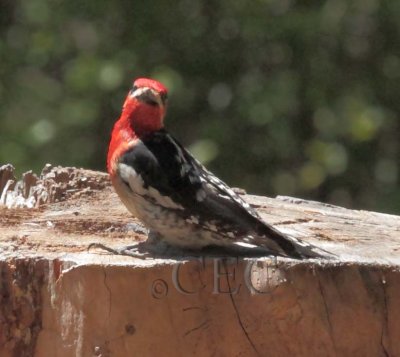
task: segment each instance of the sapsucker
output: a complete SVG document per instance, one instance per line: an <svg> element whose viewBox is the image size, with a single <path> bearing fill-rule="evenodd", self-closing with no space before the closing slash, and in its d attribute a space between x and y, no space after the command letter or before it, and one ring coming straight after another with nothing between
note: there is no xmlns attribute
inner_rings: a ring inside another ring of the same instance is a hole
<svg viewBox="0 0 400 357"><path fill-rule="evenodd" d="M264 250L268 254L298 258L312 258L324 256L324 251L312 245L282 233L270 225L264 222L256 211L227 185L207 170L171 135L164 128L167 98L167 89L160 83L152 79L138 78L134 83L126 98L121 115L114 127L108 153L107 164L112 183L121 200L132 214L141 220L150 231L156 234L169 245L192 250L196 250L209 246L232 248L239 247L246 250L259 249Z"/></svg>

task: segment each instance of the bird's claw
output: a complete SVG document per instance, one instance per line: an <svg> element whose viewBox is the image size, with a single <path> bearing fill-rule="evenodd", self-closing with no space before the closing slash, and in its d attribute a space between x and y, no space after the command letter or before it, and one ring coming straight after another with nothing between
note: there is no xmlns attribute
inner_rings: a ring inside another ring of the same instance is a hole
<svg viewBox="0 0 400 357"><path fill-rule="evenodd" d="M88 250L95 248L104 250L112 254L117 255L129 256L132 257L139 258L143 259L150 258L149 252L147 251L143 251L140 245L144 243L139 243L118 248L112 248L101 243L92 243L88 246Z"/></svg>

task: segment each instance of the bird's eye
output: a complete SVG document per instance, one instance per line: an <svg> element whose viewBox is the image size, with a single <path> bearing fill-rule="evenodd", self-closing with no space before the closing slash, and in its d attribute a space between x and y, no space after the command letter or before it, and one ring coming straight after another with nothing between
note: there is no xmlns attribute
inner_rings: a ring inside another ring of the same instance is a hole
<svg viewBox="0 0 400 357"><path fill-rule="evenodd" d="M167 93L161 93L160 98L161 96L162 101L165 103L167 99L168 98Z"/></svg>
<svg viewBox="0 0 400 357"><path fill-rule="evenodd" d="M137 86L133 85L133 86L130 91L130 94L132 94L137 90Z"/></svg>

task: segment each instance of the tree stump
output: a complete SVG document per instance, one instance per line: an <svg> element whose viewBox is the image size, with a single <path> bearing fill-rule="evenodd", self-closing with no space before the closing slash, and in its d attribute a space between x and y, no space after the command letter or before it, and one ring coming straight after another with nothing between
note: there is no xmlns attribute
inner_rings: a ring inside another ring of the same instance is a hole
<svg viewBox="0 0 400 357"><path fill-rule="evenodd" d="M39 178L30 172L17 183L11 165L0 167L0 356L157 356L400 356L400 217L372 212L351 210L326 204L285 197L271 198L247 195L242 196L258 210L264 219L283 231L310 242L337 255L337 260L295 260L271 257L251 258L221 258L139 259L113 255L97 249L87 250L90 243L99 242L114 248L147 238L128 229L130 224L136 221L126 210L111 188L106 174L87 170L46 166Z"/></svg>

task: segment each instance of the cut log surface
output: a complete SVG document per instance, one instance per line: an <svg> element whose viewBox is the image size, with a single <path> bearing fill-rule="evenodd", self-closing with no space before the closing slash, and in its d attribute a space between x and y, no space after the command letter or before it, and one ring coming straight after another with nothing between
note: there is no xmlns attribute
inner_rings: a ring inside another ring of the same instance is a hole
<svg viewBox="0 0 400 357"><path fill-rule="evenodd" d="M40 177L28 172L18 183L9 164L0 168L0 356L331 356L400 356L400 217L372 212L351 210L339 207L287 197L271 198L247 195L242 196L256 208L264 219L282 231L312 243L337 255L335 260L295 260L271 257L251 258L182 257L178 259L143 259L114 255L98 249L87 250L90 243L98 242L116 248L145 240L147 236L131 231L130 224L139 222L127 212L110 186L106 174L87 170L46 166Z"/></svg>

